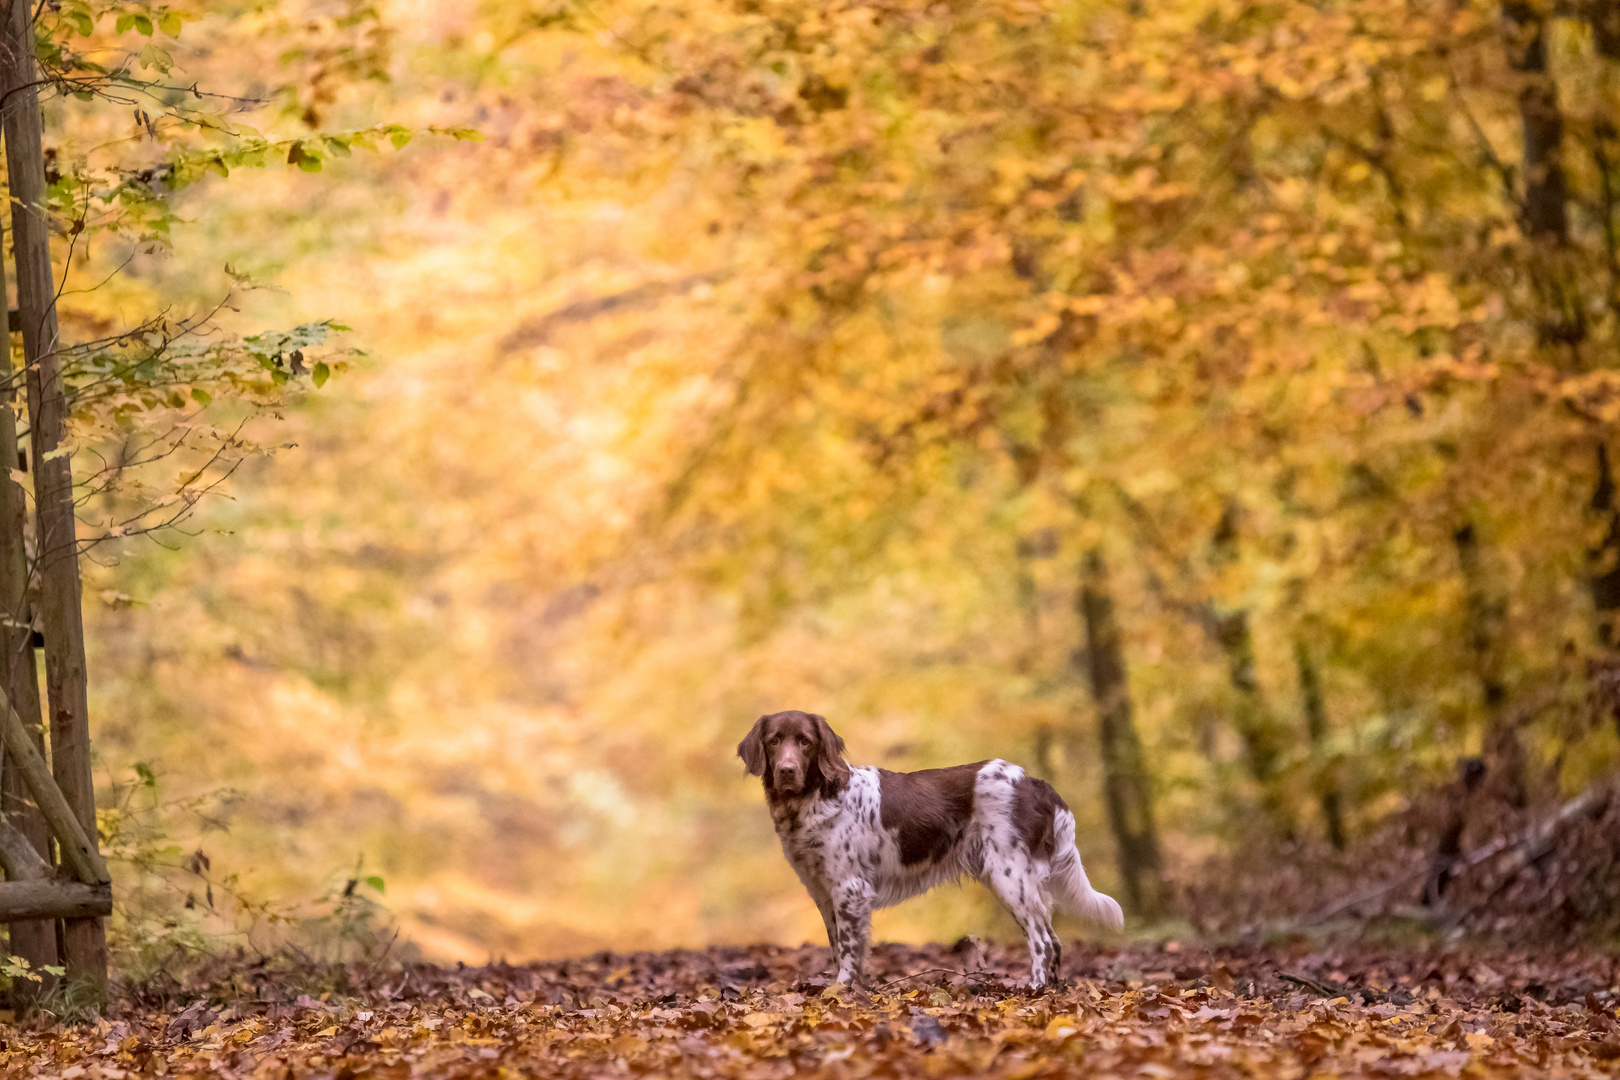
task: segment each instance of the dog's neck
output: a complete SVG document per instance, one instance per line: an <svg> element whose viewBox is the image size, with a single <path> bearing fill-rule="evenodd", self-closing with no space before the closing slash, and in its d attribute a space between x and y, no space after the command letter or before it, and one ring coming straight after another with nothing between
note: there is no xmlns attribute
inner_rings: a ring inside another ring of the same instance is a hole
<svg viewBox="0 0 1620 1080"><path fill-rule="evenodd" d="M807 812L813 811L817 806L836 797L842 785L834 786L816 774L801 792L789 793L783 792L770 785L765 788L767 803L773 820L779 831L793 829Z"/></svg>

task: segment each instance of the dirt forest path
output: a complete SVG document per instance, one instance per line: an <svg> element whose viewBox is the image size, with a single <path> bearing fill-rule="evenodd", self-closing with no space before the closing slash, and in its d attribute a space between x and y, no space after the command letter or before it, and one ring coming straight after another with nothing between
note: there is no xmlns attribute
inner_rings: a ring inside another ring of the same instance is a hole
<svg viewBox="0 0 1620 1080"><path fill-rule="evenodd" d="M245 960L218 967L208 985L126 988L110 1018L85 1027L0 1026L0 1076L124 1079L137 1076L321 1078L670 1076L675 1077L1032 1077L1611 1076L1620 1072L1616 958L1594 953L1550 955L1288 946L1218 949L1166 946L1117 949L1070 945L1067 988L1034 996L983 972L1017 972L1023 951L962 941L955 946L878 946L872 967L875 991L842 991L825 983L826 949L762 947L618 955L526 966L349 968L296 972Z"/></svg>

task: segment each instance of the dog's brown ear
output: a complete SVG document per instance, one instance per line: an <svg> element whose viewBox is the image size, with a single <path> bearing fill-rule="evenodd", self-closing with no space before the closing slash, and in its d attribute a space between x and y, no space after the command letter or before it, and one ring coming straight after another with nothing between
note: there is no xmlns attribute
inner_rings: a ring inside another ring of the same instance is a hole
<svg viewBox="0 0 1620 1080"><path fill-rule="evenodd" d="M767 716L760 716L749 733L738 746L737 754L744 762L749 774L755 776L761 776L765 770L766 760L764 744L764 730Z"/></svg>
<svg viewBox="0 0 1620 1080"><path fill-rule="evenodd" d="M819 714L808 714L816 725L818 736L818 750L816 763L823 777L840 788L847 781L851 772L850 767L843 759L845 748L844 741L831 728L827 720Z"/></svg>

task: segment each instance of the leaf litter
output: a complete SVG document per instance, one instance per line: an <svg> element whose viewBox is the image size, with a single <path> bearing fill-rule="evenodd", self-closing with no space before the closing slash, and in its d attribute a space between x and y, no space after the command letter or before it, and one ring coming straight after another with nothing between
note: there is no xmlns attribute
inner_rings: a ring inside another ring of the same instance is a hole
<svg viewBox="0 0 1620 1080"><path fill-rule="evenodd" d="M877 946L869 968L870 990L828 985L826 948L738 947L611 955L521 966L296 967L246 956L121 990L108 1018L78 1026L23 1022L0 1025L0 1076L74 1079L164 1076L312 1078L691 1076L767 1080L811 1073L832 1078L986 1076L1010 1080L1063 1075L1152 1077L1323 1076L1411 1077L1612 1076L1620 1071L1620 962L1595 951L1542 954L1296 943L1208 948L1173 943L1119 948L1073 944L1064 967L1067 986L1036 994L1006 981L1022 977L1022 949L965 940L953 946Z"/></svg>

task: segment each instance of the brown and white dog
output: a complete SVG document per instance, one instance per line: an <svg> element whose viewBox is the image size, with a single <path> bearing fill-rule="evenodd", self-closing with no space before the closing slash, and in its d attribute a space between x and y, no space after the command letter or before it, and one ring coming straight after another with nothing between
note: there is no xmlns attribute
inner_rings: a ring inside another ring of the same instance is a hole
<svg viewBox="0 0 1620 1080"><path fill-rule="evenodd" d="M985 883L1009 908L1028 938L1033 987L1057 981L1062 950L1050 924L1054 905L1118 931L1124 924L1119 903L1091 887L1076 847L1074 817L1051 786L1002 759L908 773L850 766L843 758L844 744L821 715L786 710L759 718L737 749L750 774L762 776L767 800L785 855L819 907L837 963L838 982L859 981L869 945L871 911L913 897L940 883L971 875Z"/></svg>

